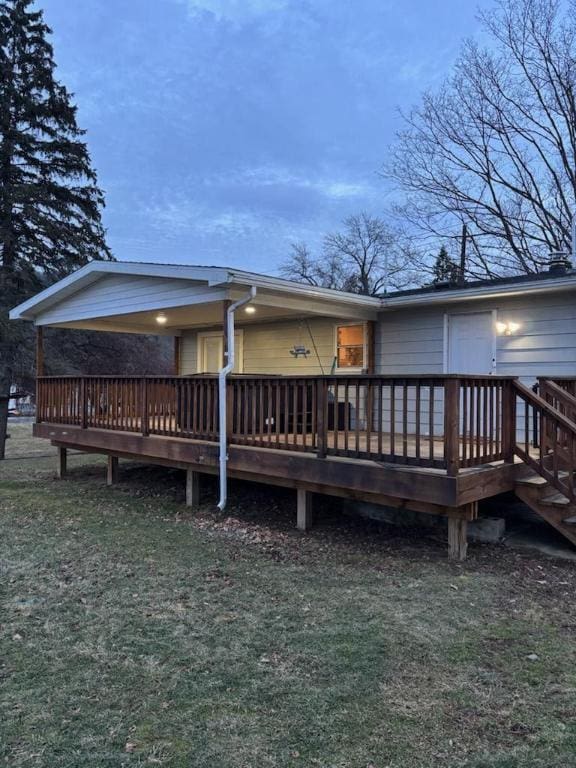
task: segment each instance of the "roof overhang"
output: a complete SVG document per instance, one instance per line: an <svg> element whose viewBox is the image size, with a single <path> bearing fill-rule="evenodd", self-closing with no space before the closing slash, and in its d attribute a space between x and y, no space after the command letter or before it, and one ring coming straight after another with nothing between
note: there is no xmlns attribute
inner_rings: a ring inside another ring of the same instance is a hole
<svg viewBox="0 0 576 768"><path fill-rule="evenodd" d="M222 301L237 301L252 285L258 290L254 303L260 310L253 320L271 320L283 317L320 315L363 320L375 319L380 307L380 299L310 286L248 272L217 267L203 267L117 262L92 262L13 309L10 313L10 319L31 321L40 326L79 328L125 332L174 334L180 328L205 326L209 322L222 322ZM75 309L62 313L67 301L81 296L83 291L91 291L102 279L118 276L129 285L132 278L147 278L149 289L137 301L124 305L118 301L112 308L103 304L75 301ZM172 310L171 327L161 328L154 323L154 312ZM182 282L182 288L168 298L160 290L165 280Z"/></svg>
<svg viewBox="0 0 576 768"><path fill-rule="evenodd" d="M454 289L440 290L404 295L381 297L381 309L385 311L413 307L441 305L466 301L485 300L509 297L561 292L571 290L576 290L576 278L575 274L571 274L556 278L547 278L528 282L508 283L504 282L500 284L496 283L483 285L478 287L470 286Z"/></svg>
<svg viewBox="0 0 576 768"><path fill-rule="evenodd" d="M448 304L459 302L559 292L576 289L576 277L574 273L553 278L534 279L527 282L505 282L376 298L312 286L232 268L145 263L93 261L10 311L10 319L31 321L38 325L143 333L175 334L180 329L222 322L221 302L238 300L252 285L258 290L254 304L260 309L251 321L258 322L286 317L318 315L355 320L375 320L379 312ZM83 290L89 292L100 281L114 276L129 285L133 278L146 278L149 288L138 301L125 304L121 301L105 306L75 300L75 310L64 314L58 310L73 298L81 298ZM167 328L159 328L154 321L154 312L172 310L173 320ZM181 286L168 297L160 290L163 281L178 281Z"/></svg>

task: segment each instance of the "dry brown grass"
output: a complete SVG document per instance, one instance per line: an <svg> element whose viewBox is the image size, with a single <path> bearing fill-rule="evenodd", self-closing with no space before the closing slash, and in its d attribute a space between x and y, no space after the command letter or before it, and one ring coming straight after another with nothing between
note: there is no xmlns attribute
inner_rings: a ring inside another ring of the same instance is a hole
<svg viewBox="0 0 576 768"><path fill-rule="evenodd" d="M7 767L146 766L242 768L317 766L324 768L414 768L424 766L512 768L576 766L576 611L574 601L575 565L520 555L496 547L474 548L466 565L447 563L443 544L341 516L326 503L317 527L308 537L294 532L291 494L236 484L227 516L218 516L211 505L216 492L212 480L204 484L205 506L194 515L183 507L183 482L180 473L122 465L122 483L112 490L103 487L104 463L96 457L72 456L68 481L56 482L45 442L33 445L37 455L30 459L29 426L14 425L10 453L15 459L0 466L1 557L0 700L0 756Z"/></svg>

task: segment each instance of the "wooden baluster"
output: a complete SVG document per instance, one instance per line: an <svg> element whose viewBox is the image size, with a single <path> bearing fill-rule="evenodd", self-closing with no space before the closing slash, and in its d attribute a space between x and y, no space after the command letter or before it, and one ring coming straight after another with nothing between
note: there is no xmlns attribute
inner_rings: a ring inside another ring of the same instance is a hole
<svg viewBox="0 0 576 768"><path fill-rule="evenodd" d="M290 422L290 399L289 384L286 380L284 387L284 447L288 447L289 438Z"/></svg>
<svg viewBox="0 0 576 768"><path fill-rule="evenodd" d="M365 421L366 443L366 453L370 459L372 456L372 435L374 412L374 398L373 381L369 378L365 385Z"/></svg>
<svg viewBox="0 0 576 768"><path fill-rule="evenodd" d="M319 458L324 458L327 454L327 423L326 419L327 413L327 399L328 385L327 380L323 378L316 379L316 386L317 390L316 397L317 411L316 415L317 431L317 454Z"/></svg>
<svg viewBox="0 0 576 768"><path fill-rule="evenodd" d="M146 437L149 433L148 397L148 383L146 377L143 377L141 381L140 415L140 426L142 435Z"/></svg>
<svg viewBox="0 0 576 768"><path fill-rule="evenodd" d="M359 455L360 443L360 434L361 412L360 391L360 387L359 382L357 379L354 386L355 396L355 408L356 412L355 425L355 456L358 457Z"/></svg>
<svg viewBox="0 0 576 768"><path fill-rule="evenodd" d="M344 384L344 393L345 411L344 434L344 450L346 454L348 454L349 436L349 415L351 411L350 405L349 392L349 382L347 379Z"/></svg>
<svg viewBox="0 0 576 768"><path fill-rule="evenodd" d="M421 383L418 381L415 386L415 457L419 460L421 455L420 444L420 440L421 426L420 422L421 418Z"/></svg>
<svg viewBox="0 0 576 768"><path fill-rule="evenodd" d="M395 396L396 382L392 379L390 386L390 454L393 461L395 454L395 433L396 429L395 424L396 411Z"/></svg>
<svg viewBox="0 0 576 768"><path fill-rule="evenodd" d="M87 383L86 378L83 377L81 380L81 429L87 429L88 416L87 409L88 411L87 394Z"/></svg>
<svg viewBox="0 0 576 768"><path fill-rule="evenodd" d="M338 378L335 378L333 386L333 399L332 408L333 430L333 447L336 454L340 448L340 422L339 418L340 404L340 391ZM327 405L327 413L328 411L328 403ZM328 423L327 425L326 424L328 430Z"/></svg>
<svg viewBox="0 0 576 768"><path fill-rule="evenodd" d="M469 411L469 451L470 465L474 463L475 432L474 428L475 422L474 416L476 404L475 401L475 395L474 382L470 380L469 387L470 404Z"/></svg>
<svg viewBox="0 0 576 768"><path fill-rule="evenodd" d="M483 410L482 417L483 429L482 427L483 447L483 458L487 457L488 451L488 387L485 382L482 386L482 406Z"/></svg>
<svg viewBox="0 0 576 768"><path fill-rule="evenodd" d="M403 453L403 457L407 459L408 453L408 385L405 379L403 383L402 407L403 411L402 416L402 425L403 433L402 437Z"/></svg>
<svg viewBox="0 0 576 768"><path fill-rule="evenodd" d="M280 443L281 412L281 381L277 379L274 383L275 395L275 404L276 420L275 424L276 438L276 446L279 447Z"/></svg>
<svg viewBox="0 0 576 768"><path fill-rule="evenodd" d="M308 386L305 380L301 382L302 398L302 446L304 451L307 446L307 436L309 432L308 415Z"/></svg>
<svg viewBox="0 0 576 768"><path fill-rule="evenodd" d="M384 386L381 380L378 383L378 419L377 424L378 428L377 437L377 444L378 458L382 461L383 437L384 422L383 415L383 392Z"/></svg>
<svg viewBox="0 0 576 768"><path fill-rule="evenodd" d="M264 445L264 385L262 379L260 379L258 383L258 427L257 429L258 445Z"/></svg>
<svg viewBox="0 0 576 768"><path fill-rule="evenodd" d="M430 384L429 389L429 458L432 462L434 459L434 446L435 424L434 418L435 406L435 388L434 384Z"/></svg>

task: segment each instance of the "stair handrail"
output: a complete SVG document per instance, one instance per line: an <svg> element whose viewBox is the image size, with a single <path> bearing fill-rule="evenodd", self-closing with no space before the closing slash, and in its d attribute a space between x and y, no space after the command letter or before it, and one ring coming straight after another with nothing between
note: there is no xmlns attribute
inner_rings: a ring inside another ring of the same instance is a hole
<svg viewBox="0 0 576 768"><path fill-rule="evenodd" d="M557 409L517 379L513 381L513 388L522 396L536 406L547 412L547 414L558 420L564 428L572 433L576 436L576 423L569 419ZM564 390L560 390L565 394ZM575 402L576 405L576 397Z"/></svg>
<svg viewBox="0 0 576 768"><path fill-rule="evenodd" d="M545 399L544 395L549 392L565 406L571 408L576 412L576 397L566 390L561 387L553 380L545 378L539 378L540 392L544 393L541 396Z"/></svg>
<svg viewBox="0 0 576 768"><path fill-rule="evenodd" d="M552 469L548 468L544 461L546 457L540 439L540 455L539 460L535 459L518 444L516 436L513 436L514 452L519 457L552 485L561 493L573 501L576 497L574 485L576 433L576 423L568 418L539 395L516 379L513 383L513 391L527 402L539 410L540 414L553 421L565 431L569 437L569 451L564 451L556 444L556 449L550 456L552 463ZM563 454L562 458L567 462L567 476L566 481L560 476L559 453Z"/></svg>

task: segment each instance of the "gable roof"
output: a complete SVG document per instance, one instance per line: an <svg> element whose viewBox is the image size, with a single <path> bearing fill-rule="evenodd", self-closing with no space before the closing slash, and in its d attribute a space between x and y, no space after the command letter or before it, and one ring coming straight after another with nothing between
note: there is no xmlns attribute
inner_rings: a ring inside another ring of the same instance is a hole
<svg viewBox="0 0 576 768"><path fill-rule="evenodd" d="M163 264L143 262L115 262L93 261L47 288L11 310L9 317L13 320L19 319L34 320L64 300L88 288L107 276L141 277L187 281L192 286L202 285L206 288L245 289L253 287L311 302L320 302L336 304L377 312L380 306L379 298L350 293L303 284L292 281L237 269L224 267Z"/></svg>
<svg viewBox="0 0 576 768"><path fill-rule="evenodd" d="M248 288L252 286L278 294L313 302L318 301L342 304L343 312L347 306L374 311L429 304L447 303L464 299L484 298L546 292L553 292L576 288L576 270L571 270L563 274L556 274L552 272L476 281L464 284L440 286L434 285L413 289L393 292L377 297L372 297L309 285L229 267L193 265L163 264L147 262L115 262L93 261L11 310L10 319L34 320L67 298L81 291L106 276L115 275L134 276L188 281L192 284L202 284L208 288Z"/></svg>

